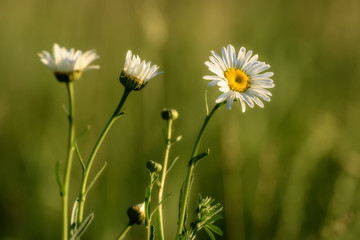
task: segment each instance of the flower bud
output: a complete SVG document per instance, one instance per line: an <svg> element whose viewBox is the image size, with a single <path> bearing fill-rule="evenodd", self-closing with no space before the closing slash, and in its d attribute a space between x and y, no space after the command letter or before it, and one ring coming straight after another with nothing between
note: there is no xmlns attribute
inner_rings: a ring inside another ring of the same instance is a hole
<svg viewBox="0 0 360 240"><path fill-rule="evenodd" d="M176 120L178 118L178 114L177 110L173 109L163 109L161 115L164 120Z"/></svg>
<svg viewBox="0 0 360 240"><path fill-rule="evenodd" d="M145 202L144 202L140 204L133 205L127 210L127 214L129 218L129 224L132 225L136 223L136 224L141 225L145 223Z"/></svg>
<svg viewBox="0 0 360 240"><path fill-rule="evenodd" d="M146 163L146 167L150 173L159 173L162 169L162 165L158 163L151 160L150 160Z"/></svg>

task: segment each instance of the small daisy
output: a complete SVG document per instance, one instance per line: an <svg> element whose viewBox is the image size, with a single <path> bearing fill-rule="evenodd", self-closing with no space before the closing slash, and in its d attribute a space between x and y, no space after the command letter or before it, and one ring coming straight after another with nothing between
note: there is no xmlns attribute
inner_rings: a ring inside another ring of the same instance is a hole
<svg viewBox="0 0 360 240"><path fill-rule="evenodd" d="M226 100L227 109L230 110L235 99L239 100L242 108L242 112L245 112L246 108L246 104L252 108L254 107L254 103L261 107L265 107L261 100L270 101L270 97L272 94L266 89L275 87L272 79L273 73L269 72L261 73L270 68L270 65L266 64L263 62L257 61L258 57L257 53L251 58L252 52L250 49L247 53L246 50L243 46L237 55L234 47L229 44L226 49L224 46L222 49L222 56L221 56L211 50L212 56L209 57L210 61L205 62L211 72L212 72L216 75L209 75L202 77L206 80L212 81L207 85L210 86L219 85L219 90L223 93L216 99L216 103L220 103Z"/></svg>
<svg viewBox="0 0 360 240"><path fill-rule="evenodd" d="M90 65L90 63L99 57L94 50L89 50L84 53L80 50L75 51L73 48L69 49L69 50L63 47L60 47L56 42L53 46L53 57L48 51L43 51L40 53L38 55L43 63L52 70L59 81L64 82L72 81L77 79L81 77L82 72L92 69L100 69L99 65Z"/></svg>
<svg viewBox="0 0 360 240"><path fill-rule="evenodd" d="M136 55L133 55L131 50L128 50L125 61L124 68L121 73L120 77L120 81L127 89L132 90L139 90L143 88L147 84L149 80L158 75L162 73L158 71L159 67L156 65L151 66L151 62L141 61L140 57Z"/></svg>

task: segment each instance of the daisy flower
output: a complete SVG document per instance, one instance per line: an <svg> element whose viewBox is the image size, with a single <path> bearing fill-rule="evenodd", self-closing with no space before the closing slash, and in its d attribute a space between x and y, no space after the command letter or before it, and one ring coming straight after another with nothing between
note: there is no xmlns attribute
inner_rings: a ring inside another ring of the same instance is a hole
<svg viewBox="0 0 360 240"><path fill-rule="evenodd" d="M210 61L206 61L205 63L210 71L216 75L209 75L202 77L206 80L212 81L207 85L210 86L219 85L219 90L223 93L216 99L216 103L220 103L226 100L227 109L230 110L235 99L240 100L243 113L246 109L246 104L253 109L254 103L261 107L265 107L261 100L269 101L272 95L266 88L273 88L274 84L272 79L269 79L273 76L273 72L263 72L271 67L269 65L257 60L259 55L252 56L252 52L250 49L247 53L245 47L242 47L237 55L235 49L230 43L227 47L228 48L222 47L222 56L211 50L212 56L209 57Z"/></svg>
<svg viewBox="0 0 360 240"><path fill-rule="evenodd" d="M128 50L125 61L124 67L121 73L120 77L120 81L127 89L132 90L139 90L143 88L148 82L149 80L162 73L158 71L159 67L156 65L151 66L151 62L142 61L138 55L133 55L131 50Z"/></svg>
<svg viewBox="0 0 360 240"><path fill-rule="evenodd" d="M53 57L49 52L45 51L38 54L42 63L43 63L53 71L56 77L59 81L64 82L72 81L77 79L81 77L82 72L92 69L100 69L99 65L90 65L90 63L99 57L94 50L89 50L84 53L80 50L75 51L73 48L69 49L62 47L61 48L56 42L53 46Z"/></svg>

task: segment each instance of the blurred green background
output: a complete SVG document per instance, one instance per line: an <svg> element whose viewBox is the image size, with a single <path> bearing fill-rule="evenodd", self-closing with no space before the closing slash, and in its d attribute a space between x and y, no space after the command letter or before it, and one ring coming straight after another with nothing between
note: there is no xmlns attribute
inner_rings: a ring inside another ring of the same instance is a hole
<svg viewBox="0 0 360 240"><path fill-rule="evenodd" d="M220 93L216 87L208 88L201 76L210 74L204 64L212 50L220 52L221 47L231 43L238 49L243 46L259 54L259 60L271 64L276 87L272 90L273 98L263 109L257 107L242 114L240 104L235 102L232 111L221 108L212 120L200 150L211 149L211 154L196 167L190 209L192 213L198 193L213 197L224 206L223 218L216 223L224 230L224 236L217 239L360 239L360 93L360 2L356 0L283 1L187 0L178 1L154 0L114 1L79 0L75 1L25 0L18 1L2 0L0 4L0 76L0 239L60 239L61 227L61 202L54 175L55 162L65 160L68 123L62 108L67 102L66 89L39 60L37 54L43 50L51 51L54 41L65 47L85 50L96 49L101 58L94 63L101 65L100 70L86 72L75 85L77 135L90 124L91 128L78 142L84 158L88 156L102 128L114 110L124 90L118 79L128 49L160 66L165 73L151 81L142 91L132 93L125 104L126 114L116 122L101 148L92 171L93 175L106 160L108 167L88 196L85 213L95 212L95 220L83 239L113 239L127 223L126 209L133 204L142 202L148 181L145 165L147 160L163 161L165 124L159 115L163 107L176 108L180 115L174 126L174 136L182 135L182 141L172 148L171 159L178 155L180 159L167 179L165 193L174 192L164 205L166 239L174 239L176 228L180 187L185 178L187 162L205 114L204 93L206 89L211 107ZM76 199L80 178L80 166L75 160L70 200ZM144 228L136 225L128 234L127 239L144 239ZM200 234L198 239L208 239L206 235Z"/></svg>

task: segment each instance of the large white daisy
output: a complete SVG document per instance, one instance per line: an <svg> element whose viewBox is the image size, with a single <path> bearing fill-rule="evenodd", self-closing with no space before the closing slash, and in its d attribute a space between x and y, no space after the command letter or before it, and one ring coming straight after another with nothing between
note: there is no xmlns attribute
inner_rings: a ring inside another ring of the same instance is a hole
<svg viewBox="0 0 360 240"><path fill-rule="evenodd" d="M247 53L245 48L242 46L237 55L235 49L230 43L228 46L222 48L222 56L211 50L212 56L209 57L210 61L206 61L205 63L210 71L216 75L209 75L202 77L206 80L212 81L207 85L210 86L219 85L219 90L223 93L216 99L216 103L220 103L226 100L227 109L230 110L235 99L239 99L243 113L246 109L246 104L252 108L254 107L254 103L261 107L265 107L261 100L269 101L272 95L266 88L273 88L274 84L272 79L273 73L269 72L261 73L270 68L270 65L257 61L259 55L252 56L252 52L250 49Z"/></svg>
<svg viewBox="0 0 360 240"><path fill-rule="evenodd" d="M80 50L75 51L73 48L69 49L62 47L61 48L56 42L53 46L53 57L48 51L43 51L40 53L38 55L43 63L53 71L59 81L71 81L79 78L82 72L92 69L100 69L99 65L90 65L90 63L99 57L94 50L89 50L84 53Z"/></svg>
<svg viewBox="0 0 360 240"><path fill-rule="evenodd" d="M125 61L124 67L121 73L120 78L120 82L127 88L131 90L139 90L143 88L148 82L149 80L162 73L158 71L159 67L156 65L151 66L151 62L142 61L138 55L133 55L131 50L128 50Z"/></svg>

